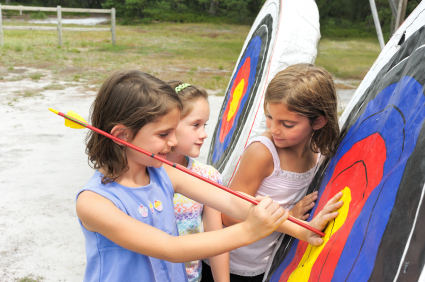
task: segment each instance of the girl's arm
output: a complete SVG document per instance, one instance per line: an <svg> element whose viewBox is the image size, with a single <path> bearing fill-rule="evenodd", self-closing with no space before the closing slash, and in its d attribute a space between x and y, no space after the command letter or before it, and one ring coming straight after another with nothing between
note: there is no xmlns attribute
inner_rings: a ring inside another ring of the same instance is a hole
<svg viewBox="0 0 425 282"><path fill-rule="evenodd" d="M230 189L247 194L254 197L262 181L272 173L274 168L272 155L266 146L259 142L253 142L244 153L237 171L229 187ZM240 222L240 221L223 213L222 218L223 224L226 226L230 226Z"/></svg>
<svg viewBox="0 0 425 282"><path fill-rule="evenodd" d="M218 282L226 281L230 281L229 266L229 253L226 252L220 255L213 257L209 258L209 261L214 280ZM217 230L222 230L221 213L207 206L204 206L203 213L203 219L204 231L207 232Z"/></svg>
<svg viewBox="0 0 425 282"><path fill-rule="evenodd" d="M230 186L232 190L244 193L253 196L255 196L262 181L272 173L274 168L273 159L269 149L260 142L253 142L248 148L243 155L238 169ZM314 192L306 196L294 206L292 210L290 210L290 216L300 219L305 220L310 216L307 212L313 208L315 203L314 201L318 198L318 193ZM230 226L239 222L241 222L225 214L222 214L222 221L225 226Z"/></svg>
<svg viewBox="0 0 425 282"><path fill-rule="evenodd" d="M288 212L279 207L277 203L273 203L271 199L263 199L257 207L252 206L249 210L247 220L240 224L225 229L185 236L172 236L156 228L141 222L129 216L120 210L110 201L96 193L89 191L84 191L78 196L76 210L79 218L86 229L92 232L98 232L117 244L132 251L152 257L173 262L183 262L208 258L254 242L270 234L287 218Z"/></svg>
<svg viewBox="0 0 425 282"><path fill-rule="evenodd" d="M169 166L164 166L170 178L176 192L203 204L209 206L238 220L245 220L248 213L249 208L252 204L242 199L216 187L201 180ZM275 230L286 234L307 242L312 245L321 245L323 242L322 238L314 233L289 221L285 221ZM335 197L331 199L320 213L312 221L307 223L319 230L323 230L326 226L327 222L337 217L338 212L334 212L344 204L337 200L343 195L339 192ZM202 233L207 234L212 232ZM223 231L227 229L226 227Z"/></svg>

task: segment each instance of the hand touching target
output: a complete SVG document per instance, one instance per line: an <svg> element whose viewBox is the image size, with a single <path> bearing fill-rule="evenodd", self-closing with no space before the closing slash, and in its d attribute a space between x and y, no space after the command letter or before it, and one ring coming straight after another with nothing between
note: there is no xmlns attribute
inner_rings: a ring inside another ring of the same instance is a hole
<svg viewBox="0 0 425 282"><path fill-rule="evenodd" d="M425 5L420 4L420 11L416 11L416 18L404 24L404 30L409 36L405 42L396 40L394 50L388 50L392 46L387 46L382 53L391 55L384 64L383 58L378 58L377 64L381 63L381 69L375 72L374 77L366 76L368 87L360 87L355 98L355 105L351 107L342 130L343 138L335 156L323 166L314 180L309 190L319 189L318 205L312 210L313 217L321 209L328 199L340 191L344 191L344 205L340 211L340 216L326 228L325 244L315 249L303 242L286 237L277 251L266 281L419 281L424 265L425 242L423 239L425 232L423 225L418 223L425 221L425 209L423 203L425 176L425 105L424 87L425 83L425 30L423 26L425 22ZM421 21L422 25L413 24L415 20Z"/></svg>

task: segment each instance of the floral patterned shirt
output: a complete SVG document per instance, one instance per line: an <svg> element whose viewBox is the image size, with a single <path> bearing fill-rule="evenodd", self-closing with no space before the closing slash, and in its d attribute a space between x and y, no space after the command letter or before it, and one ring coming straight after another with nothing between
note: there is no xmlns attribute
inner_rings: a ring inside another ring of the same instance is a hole
<svg viewBox="0 0 425 282"><path fill-rule="evenodd" d="M174 195L174 207L177 224L179 235L195 234L203 232L202 215L203 205L180 194L176 193ZM203 164L188 157L188 164L187 168L194 172L207 178L217 183L222 184L222 178L219 172L211 166ZM187 262L185 264L189 282L197 282L201 280L202 264L200 260Z"/></svg>

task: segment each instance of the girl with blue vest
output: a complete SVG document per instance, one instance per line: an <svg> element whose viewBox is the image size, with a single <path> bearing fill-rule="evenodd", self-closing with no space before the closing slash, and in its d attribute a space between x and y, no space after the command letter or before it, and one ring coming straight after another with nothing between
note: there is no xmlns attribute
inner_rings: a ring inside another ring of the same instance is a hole
<svg viewBox="0 0 425 282"><path fill-rule="evenodd" d="M120 144L94 132L90 132L87 137L86 153L93 167L97 171L77 196L76 210L85 237L86 245L87 264L84 281L188 281L183 262L211 257L252 243L268 235L276 230L293 236L314 245L320 245L324 240L314 233L287 221L289 211L281 208L269 198L256 198L261 202L256 206L251 205L246 201L169 166L163 167L161 162ZM157 78L139 71L119 71L108 78L102 86L91 108L91 121L92 125L134 145L160 156L165 157L172 147L177 145L175 131L180 119L181 102L173 88ZM231 227L220 230L178 237L173 205L173 193L179 193L240 220L244 221ZM334 218L339 214L335 210L342 206L342 201L338 202L341 193L328 202L324 209L308 224L322 231L329 220Z"/></svg>

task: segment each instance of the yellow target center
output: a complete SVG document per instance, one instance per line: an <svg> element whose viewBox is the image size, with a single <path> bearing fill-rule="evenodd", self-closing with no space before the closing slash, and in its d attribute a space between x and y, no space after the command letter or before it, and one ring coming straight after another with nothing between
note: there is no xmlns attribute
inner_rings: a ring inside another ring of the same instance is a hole
<svg viewBox="0 0 425 282"><path fill-rule="evenodd" d="M241 80L235 89L233 94L231 103L230 104L230 108L227 117L227 121L230 121L231 119L234 115L237 110L241 96L242 96L244 87L244 79L241 79Z"/></svg>
<svg viewBox="0 0 425 282"><path fill-rule="evenodd" d="M312 268L317 259L331 237L334 234L340 229L345 222L348 215L349 209L349 205L351 201L351 191L349 187L345 187L343 191L343 195L340 200L344 202L343 206L337 210L339 214L334 220L330 221L327 227L324 232L326 237L323 237L324 242L321 246L316 246L308 245L304 254L296 269L292 273L287 281L298 282L308 282Z"/></svg>

